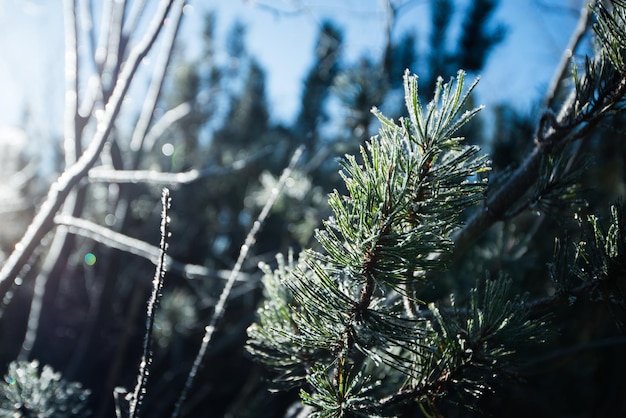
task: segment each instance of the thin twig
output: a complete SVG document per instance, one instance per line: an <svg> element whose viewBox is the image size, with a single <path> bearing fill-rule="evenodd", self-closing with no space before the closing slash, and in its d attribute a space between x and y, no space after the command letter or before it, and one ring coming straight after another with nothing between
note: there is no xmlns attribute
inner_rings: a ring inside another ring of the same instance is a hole
<svg viewBox="0 0 626 418"><path fill-rule="evenodd" d="M265 220L294 168L300 158L304 148L301 145L294 153L288 166L284 170L276 185L273 189L271 195L248 234L242 246L236 263L215 307L213 315L209 324L205 329L205 334L183 389L177 402L171 418L178 418L189 391L193 385L198 372L202 364L213 335L217 325L224 315L227 301L233 286L247 256L251 247L254 245L258 231Z"/></svg>
<svg viewBox="0 0 626 418"><path fill-rule="evenodd" d="M145 12L146 0L138 0L133 2L130 11L129 9L128 17L124 25L124 35L128 37L136 31L139 21L141 17Z"/></svg>
<svg viewBox="0 0 626 418"><path fill-rule="evenodd" d="M65 29L64 33L65 43L65 92L64 125L64 154L67 167L75 163L81 152L81 142L77 136L77 126L76 121L78 106L78 86L79 80L78 75L80 70L78 58L78 28L76 12L77 10L77 0L64 0L64 23Z"/></svg>
<svg viewBox="0 0 626 418"><path fill-rule="evenodd" d="M55 223L66 227L68 232L72 234L79 235L118 250L139 256L157 265L160 255L159 248L143 241L112 230L87 220L65 215L57 215L54 219ZM165 263L168 271L174 271L183 275L188 279L207 278L216 278L227 280L232 273L228 270L211 270L203 266L183 263L174 259L170 256L166 254ZM240 275L237 280L248 281L250 277Z"/></svg>
<svg viewBox="0 0 626 418"><path fill-rule="evenodd" d="M551 108L555 100L559 85L570 68L571 60L579 45L582 40L583 36L587 33L593 13L591 13L596 1L592 0L589 4L585 3L581 9L578 22L576 27L570 38L568 45L561 56L561 59L549 86L544 99L544 108Z"/></svg>
<svg viewBox="0 0 626 418"><path fill-rule="evenodd" d="M124 13L126 5L126 0L115 0L112 5L110 19L107 26L108 34L106 53L103 69L101 76L105 81L104 85L113 87L120 69L125 47L125 41L122 35L122 29L124 18ZM108 83L109 79L112 83Z"/></svg>
<svg viewBox="0 0 626 418"><path fill-rule="evenodd" d="M94 168L89 171L89 180L93 182L122 183L145 183L175 185L189 184L202 179L213 178L217 178L233 174L244 169L254 162L268 155L270 149L266 149L255 155L244 160L240 160L226 167L210 167L198 170L194 169L184 172L176 173L160 172L152 170L113 170L100 167Z"/></svg>
<svg viewBox="0 0 626 418"><path fill-rule="evenodd" d="M545 132L538 131L535 138L535 146L515 172L510 177L507 182L486 199L483 210L476 213L454 237L454 252L451 258L455 258L460 254L464 253L477 238L487 229L497 221L504 219L507 210L521 198L538 179L541 160L554 147L582 138L591 132L602 120L602 116L609 112L622 97L626 96L626 76L624 76L617 85L611 95L603 103L604 108L600 109L593 114L585 115L573 122L570 120L575 111L575 104L577 92L573 89L563 104L558 114ZM600 59L598 54L595 59Z"/></svg>
<svg viewBox="0 0 626 418"><path fill-rule="evenodd" d="M100 14L101 15L100 24L100 30L94 56L95 63L100 77L103 75L105 63L107 57L108 39L109 39L107 30L111 17L113 5L113 0L104 0L102 6Z"/></svg>
<svg viewBox="0 0 626 418"><path fill-rule="evenodd" d="M169 210L171 203L170 191L164 187L162 194L162 208L160 232L161 236L159 248L159 257L153 280L153 286L151 295L147 307L146 330L144 338L143 351L142 358L140 363L137 383L131 399L129 411L129 418L136 418L143 398L150 371L150 366L152 362L152 356L153 332L156 313L161 295L165 273L165 259L168 245L167 240L170 234L169 229Z"/></svg>
<svg viewBox="0 0 626 418"><path fill-rule="evenodd" d="M173 16L167 23L167 29L165 33L160 53L157 59L151 79L151 82L145 98L142 98L143 105L130 141L130 150L136 153L134 159L137 161L141 155L142 145L146 135L160 96L168 67L172 56L175 40L179 30L182 17L182 13ZM138 167L138 163L134 161L130 168L134 169Z"/></svg>
<svg viewBox="0 0 626 418"><path fill-rule="evenodd" d="M78 74L80 68L78 58L78 23L76 14L77 10L77 0L65 0L63 5L64 17L65 47L65 81L64 148L65 166L69 167L76 163L78 157L82 151L81 139L79 130L77 109L79 105L78 94ZM32 297L29 308L26 331L18 358L20 360L27 360L34 346L39 329L46 288L50 275L61 258L68 243L66 231L56 230L50 247L45 257L41 268L35 279ZM66 199L62 210L64 214L71 215L77 208L78 201L76 191L73 191Z"/></svg>
<svg viewBox="0 0 626 418"><path fill-rule="evenodd" d="M166 111L152 126L148 132L147 132L143 141L143 152L151 152L156 142L166 131L169 128L177 122L190 114L193 109L191 105L187 102L184 102Z"/></svg>
<svg viewBox="0 0 626 418"><path fill-rule="evenodd" d="M81 3L80 8L80 19L82 24L80 25L85 33L83 34L86 38L87 51L89 52L84 55L93 59L95 55L96 44L94 23L93 14L93 0L80 0Z"/></svg>
<svg viewBox="0 0 626 418"><path fill-rule="evenodd" d="M142 61L151 49L162 29L162 23L172 8L174 14L181 12L186 0L162 0L157 11L144 36L136 46L131 50L129 57L122 70L94 135L88 147L75 164L65 170L51 187L41 207L19 242L0 270L0 299L4 296L23 267L43 237L54 225L53 218L71 191L87 174L89 169L95 164L111 132L131 83Z"/></svg>

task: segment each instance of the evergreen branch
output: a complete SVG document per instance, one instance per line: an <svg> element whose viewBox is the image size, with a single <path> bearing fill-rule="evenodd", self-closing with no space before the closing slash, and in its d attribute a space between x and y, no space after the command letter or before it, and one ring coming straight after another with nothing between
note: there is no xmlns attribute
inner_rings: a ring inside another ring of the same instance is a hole
<svg viewBox="0 0 626 418"><path fill-rule="evenodd" d="M169 209L171 205L171 199L169 190L164 188L162 194L162 208L160 234L159 257L153 281L153 286L147 309L146 330L144 338L142 359L140 363L136 386L131 398L129 412L129 418L136 418L143 398L145 394L145 389L149 376L152 359L153 331L155 318L161 295L165 273L165 258L168 246L167 241L170 235L169 228L170 217L169 216Z"/></svg>
<svg viewBox="0 0 626 418"><path fill-rule="evenodd" d="M593 60L587 60L585 74L580 78L575 70L573 74L575 85L556 116L547 110L541 118L535 138L536 145L516 171L511 176L506 183L486 199L484 209L473 216L462 230L455 236L454 257L466 251L474 240L495 222L504 218L507 212L538 180L541 162L547 154L560 152L566 144L583 137L596 127L606 116L623 109L626 95L626 66L621 57L625 48L619 46L626 37L621 24L626 12L626 3L620 0L614 3L613 12L608 12L599 2L595 10L598 22L594 27L602 47Z"/></svg>
<svg viewBox="0 0 626 418"><path fill-rule="evenodd" d="M419 402L434 409L434 402L453 388L458 392L463 392L475 399L489 389L489 382L484 376L486 372L492 374L496 371L507 372L506 359L515 352L513 347L540 341L546 334L544 318L531 319L533 311L529 302L523 298L510 299L511 280L501 276L498 280L486 281L481 288L472 288L470 295L470 305L468 309L459 309L453 304L451 309L441 310L432 303L424 313L432 322L436 332L429 334L435 349L430 351L430 357L425 368L428 372L414 383L381 400L379 405L384 408L395 408L407 402Z"/></svg>
<svg viewBox="0 0 626 418"><path fill-rule="evenodd" d="M581 119L574 126L562 126L573 115L575 91L571 95L556 121L557 126L549 128L547 133L536 137L536 146L502 186L486 199L484 208L470 219L462 230L458 232L454 238L454 258L466 251L474 240L481 236L483 232L496 222L505 218L507 212L537 181L539 177L541 162L554 146L560 146L584 136L599 124L605 114L609 112L626 93L626 76L614 86L613 94L606 98L606 103L590 116Z"/></svg>
<svg viewBox="0 0 626 418"><path fill-rule="evenodd" d="M598 17L597 23L593 28L602 43L605 52L614 67L623 71L626 69L625 53L626 47L626 2L622 0L613 0L613 6L611 10L607 9L603 2L598 2L596 9Z"/></svg>
<svg viewBox="0 0 626 418"><path fill-rule="evenodd" d="M421 379L430 372L427 368L436 342L428 321L407 316L400 305L389 296L395 291L407 295L403 286L419 281L425 272L441 268L441 261L431 255L450 251L449 235L458 226L459 213L479 200L485 186L483 182L471 180L479 172L488 169L488 162L475 147L462 145L460 139L451 136L478 111L460 112L469 94L463 87L464 74L460 71L457 78L446 84L439 82L433 99L424 110L417 94L417 78L405 74L406 103L410 118L397 124L376 112L382 123L380 134L361 148L361 164L352 156L345 157L341 174L347 189L346 197L335 191L329 196L329 204L335 215L324 222L325 229L315 234L326 254L308 251L305 260L307 269L279 275L294 303L281 302L280 306L291 306L288 321L275 310L271 317L264 309L264 324L251 328L253 349L264 353L263 361L301 375L290 363L294 358L281 360L279 356L289 354L289 344L304 348L313 357L307 380L313 392L302 392L303 400L311 404L326 405L333 411L345 411L347 393L345 388L357 383L354 379L363 371L380 374L382 381L393 381L390 387ZM317 379L314 374L322 370L333 378ZM265 338L272 332L279 333L281 338Z"/></svg>
<svg viewBox="0 0 626 418"><path fill-rule="evenodd" d="M38 417L61 418L72 416L89 417L91 414L87 406L91 391L83 388L80 383L66 381L59 372L55 372L50 366L44 365L40 368L38 360L28 361L13 361L9 363L7 372L0 386L0 416L7 417Z"/></svg>
<svg viewBox="0 0 626 418"><path fill-rule="evenodd" d="M278 266L273 272L266 264L259 264L263 272L264 304L258 310L258 323L253 323L247 330L249 338L245 348L256 357L279 372L273 382L279 387L285 386L289 388L301 385L316 358L327 357L329 353L323 353L322 350L300 344L294 344L296 334L300 334L299 328L291 313L293 309L301 311L300 307L288 285L292 281L291 277L297 276L299 270L304 276L307 268L303 254L295 263L292 251L290 252L287 262L281 254L276 255Z"/></svg>
<svg viewBox="0 0 626 418"><path fill-rule="evenodd" d="M117 83L105 108L102 119L98 121L98 128L87 148L74 164L66 169L50 188L48 193L39 210L24 234L0 270L0 297L4 296L23 267L44 236L52 228L54 216L61 207L72 190L87 174L89 169L95 164L112 130L126 94L143 58L147 55L155 42L163 27L162 23L173 8L175 13L182 13L182 8L185 4L185 0L162 0L156 13L142 39L131 51L128 59L121 72Z"/></svg>
<svg viewBox="0 0 626 418"><path fill-rule="evenodd" d="M214 312L209 324L205 327L205 333L199 350L195 358L190 372L176 404L172 418L177 418L180 414L183 405L186 400L187 396L193 385L199 370L204 360L205 356L213 335L219 322L225 314L226 304L233 286L246 258L247 258L250 248L254 245L257 234L284 186L301 156L303 152L303 147L299 147L294 153L289 164L284 170L269 198L245 239L234 267L222 291L215 307Z"/></svg>
<svg viewBox="0 0 626 418"><path fill-rule="evenodd" d="M366 416L363 412L373 407L375 403L368 394L374 386L370 382L371 378L368 376L364 376L362 372L354 372L352 368L348 368L344 374L352 377L341 380L337 386L334 386L329 377L328 370L322 369L318 367L306 378L311 386L323 388L320 392L309 394L305 391L301 391L301 395L304 405L314 406L324 412L318 413L313 413L310 417L340 418L348 416Z"/></svg>

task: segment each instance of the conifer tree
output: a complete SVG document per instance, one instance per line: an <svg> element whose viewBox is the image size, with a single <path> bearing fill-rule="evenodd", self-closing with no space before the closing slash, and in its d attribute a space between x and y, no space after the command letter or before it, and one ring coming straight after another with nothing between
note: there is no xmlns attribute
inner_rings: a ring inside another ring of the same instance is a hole
<svg viewBox="0 0 626 418"><path fill-rule="evenodd" d="M517 169L487 185L483 178L490 164L476 146L467 145L454 134L479 111L464 108L474 84L464 90L465 72L445 84L439 78L432 101L422 106L416 76L405 74L404 85L408 117L393 121L374 111L381 123L380 132L361 148L360 159L348 154L341 163L345 195L336 190L328 197L333 214L316 234L321 250L308 250L298 256L278 257L278 269L263 266L266 300L258 310L258 321L249 328L248 351L273 369L275 389L298 388L307 413L314 417L403 416L412 413L438 417L447 400L471 409L506 378L519 374L518 353L554 337L558 328L548 313L589 294L597 301L613 306L619 328L626 303L624 296L624 223L620 206L611 206L608 222L602 225L596 216L579 215L578 236L557 240L555 258L542 273L556 284L555 294L543 294L532 286L527 292L502 268L490 272L475 261L475 269L449 269L488 228L499 220L513 218L526 211L566 214L581 207L581 191L578 186L587 166L576 151L578 143L603 121L626 109L626 2L616 1L611 9L596 5L598 53L587 60L584 69L573 72L573 89L556 114L546 109L535 134L535 147ZM469 219L462 215L482 201L482 208L475 209ZM463 282L476 284L463 292ZM441 290L453 289L451 296L442 295Z"/></svg>
<svg viewBox="0 0 626 418"><path fill-rule="evenodd" d="M485 390L481 381L463 377L466 369L481 368L470 361L473 357L490 362L508 353L501 345L508 335L526 339L527 317L520 311L521 302L510 303L506 297L506 279L488 286L483 301L477 293L472 304L473 319L453 325L446 321L437 309L417 299L416 288L424 284L428 270L442 268L441 259L451 248L450 234L459 226L459 215L481 198L485 183L475 177L488 169L488 161L475 146L466 146L453 134L477 113L478 109L460 113L469 92L463 92L465 74L460 71L456 80L446 84L438 83L434 99L424 108L419 100L416 76L405 75L406 104L410 116L397 123L377 114L382 124L381 133L361 149L362 165L351 155L344 160L342 174L349 194L342 196L337 190L330 195L329 203L334 213L316 237L326 252L307 251L297 263L283 264L276 273L266 270L265 278L268 300L260 312L260 325L250 328L250 350L281 370L283 383L306 382L311 389L302 391L302 401L323 411L323 416L346 416L352 414L374 414L392 410L409 399L415 399L427 409L440 389L459 379L469 392ZM431 319L426 319L418 312L430 310Z"/></svg>
<svg viewBox="0 0 626 418"><path fill-rule="evenodd" d="M504 39L506 31L504 26L498 24L494 27L489 25L493 13L499 4L499 0L472 0L469 5L469 9L463 21L461 37L459 43L458 57L456 64L468 71L478 71L483 67L490 50Z"/></svg>
<svg viewBox="0 0 626 418"><path fill-rule="evenodd" d="M296 134L310 150L316 143L319 125L328 118L324 106L329 90L338 71L338 62L342 44L342 32L330 22L323 22L315 50L315 63L305 79L301 102L301 108L296 121Z"/></svg>

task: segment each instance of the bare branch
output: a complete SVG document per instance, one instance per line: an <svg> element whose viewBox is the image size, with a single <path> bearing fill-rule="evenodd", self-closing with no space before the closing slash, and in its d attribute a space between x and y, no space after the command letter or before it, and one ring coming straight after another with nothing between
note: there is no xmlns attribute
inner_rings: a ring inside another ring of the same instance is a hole
<svg viewBox="0 0 626 418"><path fill-rule="evenodd" d="M110 17L107 28L108 32L106 54L101 76L105 81L103 84L108 87L112 88L120 68L124 53L124 38L122 35L122 29L126 4L126 0L115 0L112 5Z"/></svg>
<svg viewBox="0 0 626 418"><path fill-rule="evenodd" d="M145 136L143 143L143 150L148 152L152 150L156 142L166 131L169 128L174 124L188 115L192 111L192 107L189 103L184 102L168 110L161 116L157 122L155 122Z"/></svg>
<svg viewBox="0 0 626 418"><path fill-rule="evenodd" d="M204 361L205 355L211 341L217 325L224 315L227 301L230 295L233 286L246 258L247 258L250 248L254 245L258 231L269 213L294 168L301 156L304 148L301 145L294 153L288 166L283 172L272 193L245 239L234 267L214 309L214 313L209 323L205 329L205 334L200 348L197 354L183 389L177 402L171 418L177 418L180 414L182 406L186 400L188 393L193 385L199 369Z"/></svg>
<svg viewBox="0 0 626 418"><path fill-rule="evenodd" d="M90 57L93 59L95 53L96 47L95 31L93 19L93 0L80 0L80 18L81 24L80 26L85 33L86 38L89 52L85 55Z"/></svg>
<svg viewBox="0 0 626 418"><path fill-rule="evenodd" d="M155 65L149 88L146 96L143 100L143 105L132 136L130 142L130 151L135 152L133 162L130 168L137 169L141 154L139 151L143 148L143 144L159 98L165 77L172 55L175 40L179 30L182 17L182 13L176 15L167 22L167 29L164 35L162 47L159 56Z"/></svg>
<svg viewBox="0 0 626 418"><path fill-rule="evenodd" d="M105 227L83 219L65 215L57 215L54 220L57 225L63 226L67 227L67 231L72 234L82 236L112 248L125 252L136 255L145 259L156 265L159 255L159 248L143 241L111 230ZM191 264L185 264L174 259L170 256L166 254L165 263L167 269L183 275L188 279L215 278L226 280L231 274L229 270L211 270L203 266ZM238 281L249 281L250 277L244 274L238 277Z"/></svg>
<svg viewBox="0 0 626 418"><path fill-rule="evenodd" d="M139 372L135 389L130 401L129 418L136 418L145 393L145 390L150 372L150 368L152 361L152 350L153 338L152 338L156 313L159 303L165 275L165 258L168 245L167 240L170 236L169 227L170 218L168 213L171 206L171 199L169 190L165 188L162 193L162 206L160 236L159 255L153 282L152 292L148 303L146 323L146 329L144 338L142 358L139 367Z"/></svg>
<svg viewBox="0 0 626 418"><path fill-rule="evenodd" d="M65 85L64 146L65 164L66 168L74 165L82 151L81 131L83 126L79 119L78 109L79 105L78 92L80 66L78 56L78 23L77 18L78 0L64 0L65 51ZM45 292L49 276L54 269L67 244L67 236L66 231L55 230L52 242L45 257L41 268L35 279L25 335L18 358L22 360L27 360L35 343L39 328ZM76 190L73 190L65 200L62 212L69 215L76 211L78 199Z"/></svg>
<svg viewBox="0 0 626 418"><path fill-rule="evenodd" d="M137 28L138 23L141 17L145 12L146 0L137 0L139 1L134 1L128 14L128 18L124 25L124 36L129 37Z"/></svg>
<svg viewBox="0 0 626 418"><path fill-rule="evenodd" d="M261 152L246 159L237 161L231 165L226 167L211 167L199 170L193 169L185 172L175 173L159 172L152 170L115 170L99 167L91 169L88 174L90 181L95 182L122 183L144 183L173 185L188 184L202 179L220 177L232 174L236 172L244 169L252 163L261 159L269 154L269 149L266 149Z"/></svg>
<svg viewBox="0 0 626 418"><path fill-rule="evenodd" d="M162 0L144 36L140 41L131 51L103 113L102 117L98 122L96 131L88 147L75 164L65 170L57 180L50 188L48 194L30 225L21 239L16 245L14 250L0 270L0 298L10 289L13 282L43 237L54 225L53 218L71 191L87 174L89 169L94 165L110 134L132 80L136 73L142 60L149 52L161 31L163 22L175 5L173 14L181 13L186 0Z"/></svg>
<svg viewBox="0 0 626 418"><path fill-rule="evenodd" d="M587 32L589 28L592 15L592 9L597 1L593 0L588 4L584 4L580 11L579 19L576 27L570 38L568 45L563 52L562 56L545 96L544 101L544 108L551 108L554 102L558 88L561 82L565 77L570 67L571 60L583 37Z"/></svg>
<svg viewBox="0 0 626 418"><path fill-rule="evenodd" d="M78 59L78 28L76 12L77 8L77 0L64 0L65 42L65 82L64 151L66 167L68 167L76 162L81 152L81 144L79 139L76 134L76 121L78 105L78 74L80 69Z"/></svg>
<svg viewBox="0 0 626 418"><path fill-rule="evenodd" d="M113 5L113 0L104 0L101 11L100 28L97 44L95 51L94 59L100 75L102 75L107 56L108 40L108 32L106 29L109 25L111 17Z"/></svg>

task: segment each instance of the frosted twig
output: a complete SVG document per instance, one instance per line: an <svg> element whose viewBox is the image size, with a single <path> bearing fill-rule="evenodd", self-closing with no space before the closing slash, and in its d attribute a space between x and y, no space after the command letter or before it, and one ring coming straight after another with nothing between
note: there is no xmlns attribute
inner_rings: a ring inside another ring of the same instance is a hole
<svg viewBox="0 0 626 418"><path fill-rule="evenodd" d="M153 286L151 295L147 307L146 330L144 338L143 351L142 358L140 363L137 383L130 402L129 413L129 418L136 418L140 404L143 398L149 375L149 370L152 360L152 349L153 339L152 337L156 313L160 299L165 273L165 258L168 244L167 240L170 234L169 229L169 224L170 218L168 213L171 203L170 191L164 187L162 194L162 208L160 232L161 237L159 248L159 257L153 280Z"/></svg>
<svg viewBox="0 0 626 418"><path fill-rule="evenodd" d="M139 239L133 238L118 232L112 230L87 220L66 215L57 215L54 220L56 224L67 227L67 231L72 234L79 235L118 250L133 254L148 260L156 265L160 256L159 248ZM226 280L230 275L230 270L211 270L203 266L183 263L174 259L170 256L166 254L165 259L165 264L169 272L174 271L183 275L188 279L207 278L217 278ZM248 277L239 277L238 280L247 281Z"/></svg>
<svg viewBox="0 0 626 418"><path fill-rule="evenodd" d="M80 69L78 59L78 31L76 11L77 7L77 0L65 0L64 5L65 69L65 92L64 125L64 152L66 167L75 163L81 152L81 142L77 136L76 121L78 105L78 74Z"/></svg>
<svg viewBox="0 0 626 418"><path fill-rule="evenodd" d="M128 36L136 30L139 21L142 15L145 14L146 0L138 0L133 2L130 9L128 13L128 17L124 25L123 32L125 36Z"/></svg>
<svg viewBox="0 0 626 418"><path fill-rule="evenodd" d="M108 33L107 42L106 55L101 76L105 81L104 86L109 85L113 86L115 76L119 71L127 40L122 35L122 27L124 19L124 15L126 4L126 0L115 0L111 6L111 10L110 19L107 26Z"/></svg>
<svg viewBox="0 0 626 418"><path fill-rule="evenodd" d="M581 9L578 22L576 27L570 38L569 42L561 57L561 59L549 86L544 99L544 108L550 108L553 104L559 85L570 67L570 62L572 57L586 32L587 32L592 15L592 9L596 1L592 0L589 4L585 3Z"/></svg>
<svg viewBox="0 0 626 418"><path fill-rule="evenodd" d="M131 168L138 168L137 164L143 144L161 92L167 70L171 59L175 41L180 25L182 18L182 13L174 14L172 18L167 21L167 26L159 55L156 62L149 87L145 98L142 99L143 105L130 141L130 150L135 152L133 164Z"/></svg>
<svg viewBox="0 0 626 418"><path fill-rule="evenodd" d="M152 126L148 132L147 132L143 141L143 151L151 151L158 139L164 134L167 129L192 112L192 107L189 103L184 102L166 111Z"/></svg>
<svg viewBox="0 0 626 418"><path fill-rule="evenodd" d="M100 29L98 39L95 50L94 59L100 76L102 76L105 62L107 57L108 41L108 31L105 29L109 27L112 12L113 2L112 0L104 0L102 6L100 13L101 18L100 21Z"/></svg>
<svg viewBox="0 0 626 418"><path fill-rule="evenodd" d="M78 113L78 75L79 71L78 48L77 0L63 0L65 46L65 92L64 125L64 148L65 166L69 167L75 164L82 150L81 141L77 123ZM34 280L33 292L28 314L27 326L18 359L27 360L34 345L38 334L46 286L50 275L66 246L67 242L66 232L57 230L44 260L41 269ZM65 200L65 205L62 210L63 213L70 214L74 211L77 205L76 192L74 191Z"/></svg>
<svg viewBox="0 0 626 418"><path fill-rule="evenodd" d="M252 163L268 155L270 149L266 149L257 154L246 159L237 161L231 165L226 167L210 167L198 170L194 169L184 172L176 173L160 172L152 170L113 170L100 167L94 168L89 171L89 180L93 182L122 183L144 183L173 185L188 184L202 179L220 177L233 174L244 169Z"/></svg>
<svg viewBox="0 0 626 418"><path fill-rule="evenodd" d="M213 335L217 325L224 315L227 301L230 295L233 286L251 247L255 244L256 235L264 222L295 166L300 158L304 148L301 145L294 153L289 164L284 170L276 185L273 189L270 197L263 208L248 234L240 250L239 255L231 274L222 291L209 324L205 329L205 333L201 345L174 410L171 418L178 418L180 414L182 406L186 399L189 391L193 385L197 374L202 364Z"/></svg>
<svg viewBox="0 0 626 418"><path fill-rule="evenodd" d="M89 169L95 164L113 128L114 123L120 111L123 100L138 69L141 62L151 49L162 29L162 23L174 5L174 14L181 13L186 0L162 0L156 13L143 37L136 46L132 48L128 59L123 67L103 114L99 121L97 129L86 150L74 164L66 169L51 187L38 212L11 254L0 270L0 299L9 290L13 282L43 237L54 225L53 218L71 191L87 174Z"/></svg>

